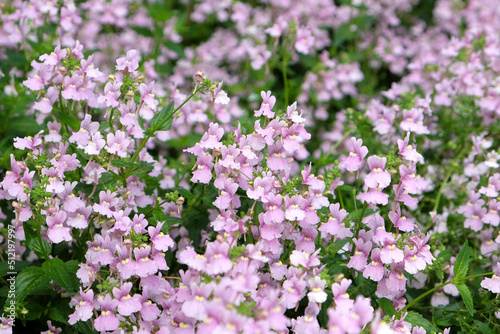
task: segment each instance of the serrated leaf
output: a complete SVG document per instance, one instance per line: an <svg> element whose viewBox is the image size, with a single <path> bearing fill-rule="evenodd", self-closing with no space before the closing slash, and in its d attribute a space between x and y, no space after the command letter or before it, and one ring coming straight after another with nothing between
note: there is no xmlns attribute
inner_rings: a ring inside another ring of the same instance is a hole
<svg viewBox="0 0 500 334"><path fill-rule="evenodd" d="M469 246L468 245L468 239L460 251L454 264L454 269L453 269L455 277L454 279L458 279L462 278L466 276L469 268L469 264L470 258L472 252Z"/></svg>
<svg viewBox="0 0 500 334"><path fill-rule="evenodd" d="M28 295L37 290L40 290L49 287L49 279L42 269L43 268L38 267L30 266L21 271L16 277L15 280L16 296L15 298L17 303L21 303Z"/></svg>
<svg viewBox="0 0 500 334"><path fill-rule="evenodd" d="M334 256L348 243L349 239L343 239L335 242L327 247L327 252L329 256Z"/></svg>
<svg viewBox="0 0 500 334"><path fill-rule="evenodd" d="M361 217L363 210L364 209L360 208L350 213L349 214L346 219L346 221L358 221ZM370 216L372 214L378 211L379 210L370 209L366 209L364 213L364 217Z"/></svg>
<svg viewBox="0 0 500 334"><path fill-rule="evenodd" d="M180 187L175 187L173 188L167 189L171 191L176 191L182 196L186 199L193 199L194 197L193 193L190 191L184 188Z"/></svg>
<svg viewBox="0 0 500 334"><path fill-rule="evenodd" d="M75 293L75 287L73 284L74 280L73 280L69 271L65 264L60 258L54 258L47 261L42 264L42 268L43 270L49 278L51 280L58 285L70 293Z"/></svg>
<svg viewBox="0 0 500 334"><path fill-rule="evenodd" d="M405 321L406 321L410 323L414 326L419 326L425 329L427 333L433 333L431 332L439 333L440 329L435 326L429 321L422 316L421 314L411 311L406 314Z"/></svg>
<svg viewBox="0 0 500 334"><path fill-rule="evenodd" d="M49 257L51 251L51 247L49 243L34 230L27 221L23 223L23 225L26 241L27 246L39 257L45 259Z"/></svg>
<svg viewBox="0 0 500 334"><path fill-rule="evenodd" d="M152 133L156 132L157 131L165 131L169 130L173 122L174 108L174 102L170 102L167 106L160 110L151 120L151 124L150 129Z"/></svg>
<svg viewBox="0 0 500 334"><path fill-rule="evenodd" d="M473 302L472 295L469 289L466 285L465 283L457 283L459 284L455 284L455 285L461 296L467 309L472 316L474 313Z"/></svg>
<svg viewBox="0 0 500 334"><path fill-rule="evenodd" d="M105 172L107 173L102 173L99 179L102 184L107 185L113 184L120 179L119 175L116 174L111 172Z"/></svg>
<svg viewBox="0 0 500 334"><path fill-rule="evenodd" d="M134 162L123 160L116 159L118 160L112 160L112 165L115 167L119 167L130 168L131 175L133 175L137 176L141 178L148 174L152 171L154 167L154 163L144 161Z"/></svg>
<svg viewBox="0 0 500 334"><path fill-rule="evenodd" d="M385 298L380 298L376 300L378 301L377 302L387 316L388 315L392 317L395 313L396 313L392 302L389 299Z"/></svg>
<svg viewBox="0 0 500 334"><path fill-rule="evenodd" d="M54 302L53 303L52 307L49 308L48 314L50 318L50 319L63 323L68 324L69 314L73 313L73 309L68 304L67 300L61 299Z"/></svg>
<svg viewBox="0 0 500 334"><path fill-rule="evenodd" d="M94 330L90 320L86 322L79 321L73 326L80 332L78 333L89 334L97 334L99 333L95 330Z"/></svg>
<svg viewBox="0 0 500 334"><path fill-rule="evenodd" d="M0 277L8 276L8 272L18 272L30 265L32 263L29 261L14 261L15 266L14 270L11 270L10 266L9 261L4 261L0 262Z"/></svg>

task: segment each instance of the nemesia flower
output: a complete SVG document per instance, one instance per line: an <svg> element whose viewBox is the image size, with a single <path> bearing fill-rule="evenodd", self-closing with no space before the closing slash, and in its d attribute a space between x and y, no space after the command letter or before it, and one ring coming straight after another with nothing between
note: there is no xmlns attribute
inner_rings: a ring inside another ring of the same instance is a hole
<svg viewBox="0 0 500 334"><path fill-rule="evenodd" d="M391 182L391 177L389 173L384 170L386 162L387 162L387 158L384 157L380 158L376 156L370 156L367 160L368 165L370 169L370 173L365 177L364 181L367 186L371 188L376 188L378 187L383 189L388 186Z"/></svg>
<svg viewBox="0 0 500 334"><path fill-rule="evenodd" d="M65 221L66 223L66 214L64 211L60 211L53 216L47 216L47 223L48 227L47 234L48 238L54 243L59 243L63 241L71 241L72 237L70 233L70 228L66 226Z"/></svg>
<svg viewBox="0 0 500 334"><path fill-rule="evenodd" d="M115 154L123 158L128 157L128 147L130 144L130 140L126 138L126 134L118 129L114 134L112 133L108 133L107 138L107 143L106 150L111 154Z"/></svg>
<svg viewBox="0 0 500 334"><path fill-rule="evenodd" d="M141 311L142 307L141 301L141 297L139 294L129 295L132 288L132 282L126 282L119 288L117 287L113 288L113 292L114 300L118 301L117 306L118 313L124 316L128 316L136 312Z"/></svg>
<svg viewBox="0 0 500 334"><path fill-rule="evenodd" d="M308 298L310 302L320 303L324 303L327 299L327 295L324 291L325 285L326 285L326 281L325 280L321 280L319 276L315 276L309 280L308 283L310 290L310 291L307 295Z"/></svg>
<svg viewBox="0 0 500 334"><path fill-rule="evenodd" d="M500 293L500 263L497 262L496 268L494 273L491 278L487 277L481 282L481 286L486 289L494 293Z"/></svg>
<svg viewBox="0 0 500 334"><path fill-rule="evenodd" d="M367 154L368 150L366 146L362 146L362 139L355 140L357 139L355 137L351 137L345 144L347 151L349 151L349 155L341 160L340 165L339 163L339 168L345 169L351 172L357 171L361 166L362 162L364 158Z"/></svg>
<svg viewBox="0 0 500 334"><path fill-rule="evenodd" d="M69 316L69 321L68 319L69 324L74 325L78 321L87 321L92 317L94 308L94 290L89 290L84 293L80 287L80 291L78 297L74 296L70 302L70 306L75 307L75 312Z"/></svg>
<svg viewBox="0 0 500 334"><path fill-rule="evenodd" d="M116 61L116 70L121 71L125 71L129 73L131 73L135 71L139 66L139 61L140 57L135 49L133 49L128 51L125 57L118 58Z"/></svg>
<svg viewBox="0 0 500 334"><path fill-rule="evenodd" d="M267 92L262 91L261 94L263 101L261 104L260 109L255 111L255 116L258 117L263 115L269 118L273 118L275 113L271 111L276 102L276 97L275 97L271 95L271 91L267 91Z"/></svg>
<svg viewBox="0 0 500 334"><path fill-rule="evenodd" d="M119 320L114 313L119 303L117 299L111 299L110 295L106 294L105 298L101 297L98 298L98 302L100 306L101 311L100 315L96 318L94 322L94 326L96 330L102 332L109 331L113 331L117 329L119 325Z"/></svg>

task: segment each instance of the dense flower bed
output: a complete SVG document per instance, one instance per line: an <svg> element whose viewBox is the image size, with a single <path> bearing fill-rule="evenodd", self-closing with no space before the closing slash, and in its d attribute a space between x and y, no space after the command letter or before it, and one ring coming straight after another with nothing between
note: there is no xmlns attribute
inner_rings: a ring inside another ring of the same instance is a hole
<svg viewBox="0 0 500 334"><path fill-rule="evenodd" d="M72 1L9 0L0 5L0 181L1 314L0 333L415 333L497 333L500 316L500 213L500 8L485 0L369 0L165 1L109 0Z"/></svg>

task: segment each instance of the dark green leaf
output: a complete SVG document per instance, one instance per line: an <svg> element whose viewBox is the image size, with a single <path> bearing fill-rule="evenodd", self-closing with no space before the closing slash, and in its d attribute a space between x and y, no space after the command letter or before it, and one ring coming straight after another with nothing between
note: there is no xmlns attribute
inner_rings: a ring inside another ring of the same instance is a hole
<svg viewBox="0 0 500 334"><path fill-rule="evenodd" d="M53 110L52 113L57 119L60 123L65 124L67 124L72 130L76 131L80 129L81 121L81 120L66 112L62 112Z"/></svg>
<svg viewBox="0 0 500 334"><path fill-rule="evenodd" d="M54 258L47 261L42 264L42 269L52 281L70 293L74 293L75 291L74 280L71 276L71 274L65 264L60 258Z"/></svg>
<svg viewBox="0 0 500 334"><path fill-rule="evenodd" d="M16 294L15 299L17 303L21 303L28 295L37 290L45 289L49 287L49 279L40 267L30 266L21 271L15 278L15 282Z"/></svg>
<svg viewBox="0 0 500 334"><path fill-rule="evenodd" d="M176 191L182 196L186 199L193 199L194 197L193 193L190 191L184 188L180 187L169 188L170 191Z"/></svg>
<svg viewBox="0 0 500 334"><path fill-rule="evenodd" d="M468 245L468 241L466 241L464 245L460 251L454 264L454 274L456 279L462 278L466 276L469 268L469 264L470 258L472 252L469 246Z"/></svg>
<svg viewBox="0 0 500 334"><path fill-rule="evenodd" d="M421 314L411 311L406 314L405 321L406 321L410 323L414 326L419 326L425 329L427 333L431 333L433 332L437 333L441 330L435 326L429 321L422 316Z"/></svg>
<svg viewBox="0 0 500 334"><path fill-rule="evenodd" d="M7 261L4 261L0 262L0 277L8 276L8 272L18 272L30 265L32 263L29 261L14 261L14 270L11 270L11 268L9 268L9 262Z"/></svg>
<svg viewBox="0 0 500 334"><path fill-rule="evenodd" d="M54 304L49 309L49 316L52 320L67 324L68 324L68 319L70 314L73 313L73 309L69 306L67 299L60 299L52 303Z"/></svg>
<svg viewBox="0 0 500 334"><path fill-rule="evenodd" d="M104 184L105 185L111 185L115 183L120 179L119 175L115 174L116 173L106 172L108 173L103 173L100 177L100 183Z"/></svg>
<svg viewBox="0 0 500 334"><path fill-rule="evenodd" d="M472 316L474 313L473 301L471 292L465 284L466 283L458 283L460 284L455 284L455 285L461 296L467 309Z"/></svg>
<svg viewBox="0 0 500 334"><path fill-rule="evenodd" d="M396 313L392 302L389 299L385 298L380 298L376 300L378 301L377 302L382 309L386 315L391 316L391 317Z"/></svg>
<svg viewBox="0 0 500 334"><path fill-rule="evenodd" d="M335 242L327 247L327 252L329 256L334 256L348 243L349 239L343 239Z"/></svg>
<svg viewBox="0 0 500 334"><path fill-rule="evenodd" d="M45 259L49 257L51 251L51 247L49 243L37 232L32 228L28 222L24 222L23 225L26 241L27 246L39 257Z"/></svg>
<svg viewBox="0 0 500 334"><path fill-rule="evenodd" d="M153 37L153 34L150 29L143 27L135 26L131 26L131 30L132 29L139 34L146 37Z"/></svg>
<svg viewBox="0 0 500 334"><path fill-rule="evenodd" d="M171 102L158 113L151 119L151 126L150 128L153 133L157 131L165 131L169 130L173 122L174 108L174 102Z"/></svg>
<svg viewBox="0 0 500 334"><path fill-rule="evenodd" d="M98 334L98 332L92 328L92 324L91 324L90 320L86 322L79 321L73 326L80 332L78 333L89 334Z"/></svg>
<svg viewBox="0 0 500 334"><path fill-rule="evenodd" d="M346 219L346 221L356 221L360 219L363 211L362 207L350 213ZM377 212L377 210L371 209L366 209L364 213L364 217L366 217L376 212Z"/></svg>

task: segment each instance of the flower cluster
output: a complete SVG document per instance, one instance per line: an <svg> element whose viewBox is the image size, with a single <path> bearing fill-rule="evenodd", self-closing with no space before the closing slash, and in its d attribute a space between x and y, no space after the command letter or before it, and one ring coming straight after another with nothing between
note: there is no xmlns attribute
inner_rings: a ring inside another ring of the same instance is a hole
<svg viewBox="0 0 500 334"><path fill-rule="evenodd" d="M10 317L0 317L0 334L36 328L45 333L77 332L86 333L407 333L492 332L498 329L500 280L500 171L499 132L500 12L487 1L438 0L430 7L416 0L324 1L232 1L170 2L123 0L59 1L15 0L0 4L0 90L0 153L0 258L8 258L9 275L15 275L15 292L0 298Z"/></svg>

